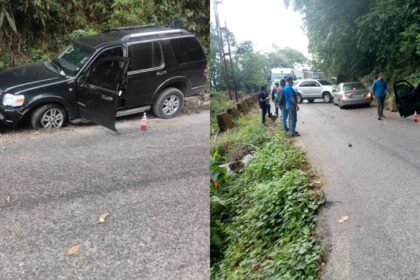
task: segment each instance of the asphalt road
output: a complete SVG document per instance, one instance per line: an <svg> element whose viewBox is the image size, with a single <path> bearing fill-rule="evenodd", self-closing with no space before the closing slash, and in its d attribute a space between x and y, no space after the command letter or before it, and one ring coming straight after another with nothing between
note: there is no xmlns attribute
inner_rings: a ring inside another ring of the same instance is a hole
<svg viewBox="0 0 420 280"><path fill-rule="evenodd" d="M420 279L420 136L420 123L416 124L410 119L401 119L397 113L384 112L386 118L380 121L376 119L376 107L364 108L340 109L333 104L313 103L305 103L299 106L297 130L303 135L295 140L306 152L309 160L320 172L327 200L327 205L322 212L319 219L319 235L327 249L328 254L322 279L334 280L402 279ZM341 223L337 222L344 216L348 216L348 220Z"/></svg>
<svg viewBox="0 0 420 280"><path fill-rule="evenodd" d="M36 132L30 129L0 133L0 279L40 279L44 280L73 279L209 279L209 215L208 192L209 168L209 111L197 114L185 115L170 120L150 119L148 132L139 132L139 117L117 122L118 134L99 126L91 125L70 126L61 130ZM80 246L76 255L67 255L64 250L73 246ZM104 223L96 224L102 213L110 213Z"/></svg>

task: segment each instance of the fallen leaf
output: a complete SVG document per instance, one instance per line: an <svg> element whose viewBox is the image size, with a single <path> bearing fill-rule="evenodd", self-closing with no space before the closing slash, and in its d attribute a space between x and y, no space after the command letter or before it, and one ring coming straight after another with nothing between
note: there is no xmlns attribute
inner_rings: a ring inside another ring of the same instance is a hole
<svg viewBox="0 0 420 280"><path fill-rule="evenodd" d="M343 216L337 221L340 223L342 223L348 220L349 218L349 216Z"/></svg>
<svg viewBox="0 0 420 280"><path fill-rule="evenodd" d="M10 196L6 196L6 202L9 203L11 202L11 200Z"/></svg>
<svg viewBox="0 0 420 280"><path fill-rule="evenodd" d="M98 222L97 220L97 224L99 224L104 223L106 219L109 215L109 213L105 213L100 216Z"/></svg>
<svg viewBox="0 0 420 280"><path fill-rule="evenodd" d="M217 179L213 182L215 189L218 189L219 185L219 183Z"/></svg>
<svg viewBox="0 0 420 280"><path fill-rule="evenodd" d="M64 250L66 255L74 255L78 254L79 250L80 250L80 246L79 245L75 245L71 247L65 247L65 249Z"/></svg>
<svg viewBox="0 0 420 280"><path fill-rule="evenodd" d="M153 146L149 144L146 144L145 147L147 148L151 148Z"/></svg>

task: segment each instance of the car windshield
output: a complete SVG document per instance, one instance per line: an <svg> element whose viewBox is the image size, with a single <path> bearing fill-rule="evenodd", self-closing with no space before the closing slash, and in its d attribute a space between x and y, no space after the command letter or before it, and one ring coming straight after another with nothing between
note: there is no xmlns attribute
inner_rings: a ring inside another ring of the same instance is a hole
<svg viewBox="0 0 420 280"><path fill-rule="evenodd" d="M67 46L61 54L57 58L52 61L61 68L67 75L74 76L79 70L87 61L92 54L93 54L93 50L86 48L73 44Z"/></svg>
<svg viewBox="0 0 420 280"><path fill-rule="evenodd" d="M317 80L323 85L333 85L333 83L327 80Z"/></svg>
<svg viewBox="0 0 420 280"><path fill-rule="evenodd" d="M347 84L343 84L343 90L346 91L357 90L361 90L366 89L364 85L361 83L345 83Z"/></svg>

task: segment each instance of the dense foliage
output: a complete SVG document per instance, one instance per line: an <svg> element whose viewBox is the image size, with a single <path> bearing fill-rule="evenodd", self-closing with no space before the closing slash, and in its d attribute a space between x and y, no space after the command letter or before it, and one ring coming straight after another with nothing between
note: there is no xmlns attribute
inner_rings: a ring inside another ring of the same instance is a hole
<svg viewBox="0 0 420 280"><path fill-rule="evenodd" d="M324 200L322 193L309 187L310 183L308 175L302 168L305 162L303 154L290 143L282 133L273 133L261 125L259 115L242 119L238 128L221 137L213 147L215 151L212 158L211 211L211 251L212 279L318 279L322 250L313 237L316 211ZM228 176L219 165L242 146L251 147L255 155L239 175ZM226 142L237 147L233 149L224 147Z"/></svg>
<svg viewBox="0 0 420 280"><path fill-rule="evenodd" d="M309 47L317 66L322 70L341 79L356 79L373 72L384 70L389 78L409 78L413 80L420 79L420 0L345 0L341 1L331 0L283 0L288 5L293 5L295 9L303 13L309 41Z"/></svg>
<svg viewBox="0 0 420 280"><path fill-rule="evenodd" d="M108 28L133 25L160 24L176 27L184 27L198 36L203 46L207 49L209 44L209 0L140 0L136 1L128 0L48 0L0 0L0 69L5 67L46 58L55 53L72 39L81 35L94 33Z"/></svg>
<svg viewBox="0 0 420 280"><path fill-rule="evenodd" d="M237 89L246 92L253 92L258 91L260 85L267 83L271 68L278 67L292 67L294 63L305 63L307 60L303 54L291 48L286 48L282 49L277 47L272 51L268 53L264 53L254 50L252 41L237 42L234 35L228 31L228 36L224 40L229 40L232 50L233 62L237 85ZM210 33L210 77L211 87L216 91L222 91L227 89L225 81L225 68L220 59L217 32L212 25Z"/></svg>

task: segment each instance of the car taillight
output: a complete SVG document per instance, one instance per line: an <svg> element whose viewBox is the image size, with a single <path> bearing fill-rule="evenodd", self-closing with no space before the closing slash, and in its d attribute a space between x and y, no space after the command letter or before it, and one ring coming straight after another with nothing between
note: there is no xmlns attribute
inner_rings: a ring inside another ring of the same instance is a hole
<svg viewBox="0 0 420 280"><path fill-rule="evenodd" d="M368 91L364 93L364 97L372 98L371 97L371 93Z"/></svg>

